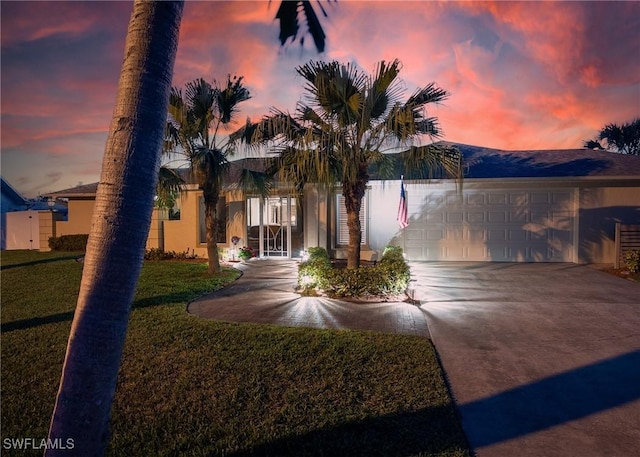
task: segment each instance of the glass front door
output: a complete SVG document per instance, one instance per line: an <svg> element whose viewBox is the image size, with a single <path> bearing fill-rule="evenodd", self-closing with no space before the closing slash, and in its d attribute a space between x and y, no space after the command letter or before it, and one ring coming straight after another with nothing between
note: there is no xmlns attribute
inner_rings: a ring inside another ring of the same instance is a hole
<svg viewBox="0 0 640 457"><path fill-rule="evenodd" d="M288 258L295 257L295 253L302 249L302 230L297 198L288 196L276 196L263 199L259 197L251 197L247 199L247 229L248 245L262 257L275 257Z"/></svg>

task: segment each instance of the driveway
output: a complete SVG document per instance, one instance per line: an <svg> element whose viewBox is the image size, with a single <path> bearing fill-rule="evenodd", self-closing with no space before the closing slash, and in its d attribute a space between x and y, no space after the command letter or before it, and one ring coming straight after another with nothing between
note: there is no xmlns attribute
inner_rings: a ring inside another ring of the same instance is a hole
<svg viewBox="0 0 640 457"><path fill-rule="evenodd" d="M640 448L640 285L585 266L570 264L456 263L411 263L414 297L419 306L407 303L380 303L358 304L322 298L299 297L295 292L296 262L259 260L242 266L244 276L231 286L191 303L187 311L202 317L239 322L252 322L327 328L345 328L413 334L433 338L460 414L464 430L478 457L615 457L637 456Z"/></svg>
<svg viewBox="0 0 640 457"><path fill-rule="evenodd" d="M568 264L459 263L412 263L416 296L426 314L432 339L437 349L461 415L463 427L478 457L546 456L623 457L640 455L640 285L585 266Z"/></svg>

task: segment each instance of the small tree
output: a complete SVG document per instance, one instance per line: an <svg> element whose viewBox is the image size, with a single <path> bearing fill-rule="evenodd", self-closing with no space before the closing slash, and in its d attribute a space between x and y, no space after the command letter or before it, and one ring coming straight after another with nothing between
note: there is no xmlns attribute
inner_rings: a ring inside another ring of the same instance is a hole
<svg viewBox="0 0 640 457"><path fill-rule="evenodd" d="M596 139L583 141L583 147L590 149L604 149L615 152L633 155L640 155L640 118L633 119L633 121L619 125L614 123L608 124L601 130ZM605 148L602 142L604 142Z"/></svg>
<svg viewBox="0 0 640 457"><path fill-rule="evenodd" d="M228 127L237 112L237 106L250 98L250 93L243 83L243 77L228 76L224 85L215 80L212 85L201 78L186 84L185 91L175 87L172 90L169 103L169 118L167 124L167 137L165 143L165 152L183 154L189 163L194 177L203 193L205 209L206 242L210 275L221 271L217 246L218 236L217 206L224 178L229 170L229 157L233 154L233 150L227 138L221 138L220 129Z"/></svg>
<svg viewBox="0 0 640 457"><path fill-rule="evenodd" d="M444 101L448 96L448 92L431 83L423 88L419 88L404 102L399 101L403 93L398 80L400 63L397 59L389 63L381 60L372 76L363 73L351 64L312 61L295 69L306 81L306 99L298 104L294 116L277 109L256 124L249 123L232 138L252 144L271 146L270 152L276 152L275 168L281 181L292 183L299 189L307 182L340 184L345 201L349 236L348 255L348 268L358 268L360 261L362 230L359 217L371 167L375 168L380 175L390 177L394 168L393 160L384 152L395 149L401 150L406 169L415 170L443 170L448 176L461 177L460 153L455 149L433 144L422 144L422 139L433 139L440 135L436 117L427 117L425 109L427 105Z"/></svg>

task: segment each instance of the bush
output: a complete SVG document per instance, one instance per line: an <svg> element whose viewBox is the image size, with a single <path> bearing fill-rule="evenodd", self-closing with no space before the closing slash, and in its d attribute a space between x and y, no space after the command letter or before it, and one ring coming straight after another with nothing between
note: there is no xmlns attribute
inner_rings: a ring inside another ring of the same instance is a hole
<svg viewBox="0 0 640 457"><path fill-rule="evenodd" d="M331 270L331 265L327 251L321 247L313 247L308 249L309 259L299 265L298 272L298 286L305 294L315 289L325 289L328 285L327 281Z"/></svg>
<svg viewBox="0 0 640 457"><path fill-rule="evenodd" d="M88 238L88 234L76 234L72 235L63 235L59 237L50 237L48 241L49 248L53 251L62 251L66 252L77 251L86 251L86 247Z"/></svg>
<svg viewBox="0 0 640 457"><path fill-rule="evenodd" d="M248 260L252 258L257 256L257 253L250 247L244 246L240 248L238 253L238 257L243 260Z"/></svg>
<svg viewBox="0 0 640 457"><path fill-rule="evenodd" d="M194 250L190 252L189 249L182 252L169 251L165 251L159 248L153 248L146 251L144 255L144 259L153 261L166 260L181 260L196 259L197 257Z"/></svg>
<svg viewBox="0 0 640 457"><path fill-rule="evenodd" d="M632 250L626 252L624 258L625 256L625 262L628 268L631 273L636 273L640 272L640 250Z"/></svg>
<svg viewBox="0 0 640 457"><path fill-rule="evenodd" d="M357 269L338 269L332 268L326 250L318 248L309 249L310 259L300 264L298 272L298 286L305 293L309 293L318 288L330 295L338 297L364 297L371 296L382 297L400 294L406 290L410 277L410 270L404 259L401 248L397 247L387 247L380 262L374 266L362 266Z"/></svg>

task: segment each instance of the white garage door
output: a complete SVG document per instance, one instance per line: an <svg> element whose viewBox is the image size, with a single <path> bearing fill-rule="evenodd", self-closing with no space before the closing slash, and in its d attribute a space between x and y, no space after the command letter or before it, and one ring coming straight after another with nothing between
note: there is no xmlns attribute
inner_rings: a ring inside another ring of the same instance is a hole
<svg viewBox="0 0 640 457"><path fill-rule="evenodd" d="M409 260L496 261L535 262L572 262L574 258L574 228L576 221L573 189L489 190L438 191L428 186L411 186L408 197L411 224L403 230L404 248Z"/></svg>

